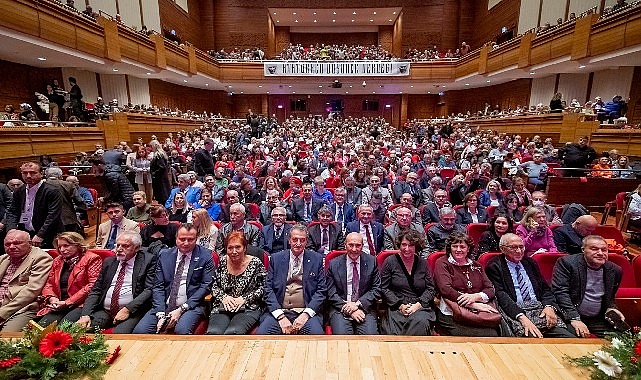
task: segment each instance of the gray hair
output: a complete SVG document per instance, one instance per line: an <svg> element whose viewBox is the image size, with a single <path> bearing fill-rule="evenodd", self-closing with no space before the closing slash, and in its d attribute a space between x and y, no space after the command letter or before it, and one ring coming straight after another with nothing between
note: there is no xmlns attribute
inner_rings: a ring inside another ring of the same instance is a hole
<svg viewBox="0 0 641 380"><path fill-rule="evenodd" d="M439 212L439 216L454 214L456 213L454 209L450 207L442 207Z"/></svg>
<svg viewBox="0 0 641 380"><path fill-rule="evenodd" d="M294 231L298 231L307 235L308 231L307 227L305 225L298 223L293 226L292 227L290 231L290 236Z"/></svg>
<svg viewBox="0 0 641 380"><path fill-rule="evenodd" d="M283 212L286 214L287 212L285 208L280 206L279 206L272 208L271 214L272 214L276 211Z"/></svg>
<svg viewBox="0 0 641 380"><path fill-rule="evenodd" d="M240 203L235 203L230 206L230 212L233 210L231 209L239 211L243 214L247 213L246 212L245 206Z"/></svg>
<svg viewBox="0 0 641 380"><path fill-rule="evenodd" d="M191 179L190 175L186 174L181 174L176 178L181 179L188 182L189 184L191 180Z"/></svg>
<svg viewBox="0 0 641 380"><path fill-rule="evenodd" d="M137 249L141 247L142 245L142 239L139 233L132 231L123 231L118 235L117 240L123 238L128 239Z"/></svg>
<svg viewBox="0 0 641 380"><path fill-rule="evenodd" d="M45 174L47 178L53 178L57 179L61 177L63 173L61 168L55 167L50 167L45 170Z"/></svg>
<svg viewBox="0 0 641 380"><path fill-rule="evenodd" d="M522 241L523 241L521 237L513 233L507 233L503 235L502 235L499 242L499 246L502 247L507 245L508 240L510 240L516 238Z"/></svg>

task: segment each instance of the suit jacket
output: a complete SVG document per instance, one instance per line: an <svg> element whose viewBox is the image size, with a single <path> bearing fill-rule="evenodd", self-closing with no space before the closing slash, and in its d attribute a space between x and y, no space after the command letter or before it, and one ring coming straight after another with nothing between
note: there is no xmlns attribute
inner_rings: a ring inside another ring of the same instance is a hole
<svg viewBox="0 0 641 380"><path fill-rule="evenodd" d="M44 242L51 243L56 234L65 230L61 220L62 206L62 194L50 185L43 181L35 196L32 223L37 235L42 238ZM6 231L17 228L26 200L26 184L16 190L13 194L12 203L5 216L5 224Z"/></svg>
<svg viewBox="0 0 641 380"><path fill-rule="evenodd" d="M381 284L380 273L376 265L376 259L374 256L361 253L360 258L359 274L360 278L358 290L358 299L361 303L362 308L366 313L375 311L375 301L381 297ZM331 316L340 311L348 299L347 288L347 254L334 258L329 262L327 272L328 294L328 299L331 307L329 312Z"/></svg>
<svg viewBox="0 0 641 380"><path fill-rule="evenodd" d="M261 205L261 198L260 194L257 190L252 188L247 192L243 191L239 191L240 201L243 203L253 203L257 205Z"/></svg>
<svg viewBox="0 0 641 380"><path fill-rule="evenodd" d="M213 159L210 152L202 148L195 152L194 157L194 164L195 170L198 176L204 176L208 174L214 175L214 164Z"/></svg>
<svg viewBox="0 0 641 380"><path fill-rule="evenodd" d="M274 228L275 228L273 224L268 224L262 228L260 238L259 247L270 254L274 253L272 248L274 241ZM292 225L285 223L283 226L284 248L285 250L289 249L289 241L290 233Z"/></svg>
<svg viewBox="0 0 641 380"><path fill-rule="evenodd" d="M304 218L305 214L305 200L302 198L298 198L293 201L290 206L292 216L294 221L305 224L307 223ZM310 220L317 220L317 212L322 206L326 204L325 202L319 202L318 200L312 199L311 208L312 215Z"/></svg>
<svg viewBox="0 0 641 380"><path fill-rule="evenodd" d="M302 254L303 278L303 296L306 309L310 308L318 314L326 298L327 292L327 282L323 265L323 256L316 252L309 250L305 250ZM278 309L282 309L289 270L289 264L290 250L283 250L272 255L271 258L265 288L265 297L267 309L270 313Z"/></svg>
<svg viewBox="0 0 641 380"><path fill-rule="evenodd" d="M185 194L185 198L186 202L190 205L194 205L198 201L200 197L200 193L201 189L193 186L188 186ZM181 189L177 188L173 188L170 193L169 197L165 203L165 208L169 210L172 205L172 201L175 195Z"/></svg>
<svg viewBox="0 0 641 380"><path fill-rule="evenodd" d="M82 307L89 293L97 279L100 273L102 265L102 261L101 257L91 252L87 251L72 268L68 279L67 292L69 296L66 303L75 307ZM42 291L42 296L46 298L52 297L61 298L61 293L60 278L64 263L62 256L58 256L54 260L46 283ZM45 315L53 310L48 307L44 307L37 312L39 316Z"/></svg>
<svg viewBox="0 0 641 380"><path fill-rule="evenodd" d="M227 203L222 203L220 204L221 208L220 213L218 219L221 223L229 223L230 221L230 207L231 205ZM246 208L245 220L251 220L253 219L251 214L247 208L245 204L242 205Z"/></svg>
<svg viewBox="0 0 641 380"><path fill-rule="evenodd" d="M473 223L472 217L467 207L462 207L456 210L456 223L461 225L465 225ZM488 223L488 214L484 206L478 206L477 211L478 223Z"/></svg>
<svg viewBox="0 0 641 380"><path fill-rule="evenodd" d="M578 307L581 303L585 294L587 275L587 264L584 255L569 255L559 258L554 266L552 282L552 290L557 300L560 311L566 321L579 317ZM622 276L622 269L614 263L606 262L603 267L603 278L605 294L603 295L600 313L602 316L608 308L616 308L615 301L615 296L620 284Z"/></svg>
<svg viewBox="0 0 641 380"><path fill-rule="evenodd" d="M350 192L347 188L346 191L346 203L348 203L354 205L354 206L359 205L362 203L362 189L358 187L354 187L352 191Z"/></svg>
<svg viewBox="0 0 641 380"><path fill-rule="evenodd" d="M186 287L187 303L190 309L200 308L204 313L204 297L209 294L214 272L214 267L211 251L200 246L196 245L192 253L187 276L187 283ZM152 291L152 313L163 312L170 312L173 310L166 310L167 306L167 301L170 295L172 282L175 274L177 263L178 247L165 249L160 252L156 269L156 275L154 285Z"/></svg>
<svg viewBox="0 0 641 380"><path fill-rule="evenodd" d="M81 209L87 209L84 200L79 195L78 191L74 185L66 181L55 179L47 179L46 183L58 190L61 194L62 205L61 214L62 221L65 226L69 225L80 224L75 210L77 205Z"/></svg>
<svg viewBox="0 0 641 380"><path fill-rule="evenodd" d="M336 250L340 250L344 249L345 237L343 234L342 230L336 223L332 223L328 226L329 230L329 242L328 251ZM321 236L322 226L319 224L315 224L308 229L308 239L306 248L323 254L325 253L320 251L321 247Z"/></svg>
<svg viewBox="0 0 641 380"><path fill-rule="evenodd" d="M373 238L373 243L375 247L377 255L383 249L384 241L384 228L382 224L374 221L370 222ZM347 224L346 229L346 235L351 232L355 232L360 233L360 228L361 228L359 219ZM364 240L364 244L368 244L365 238Z"/></svg>
<svg viewBox="0 0 641 380"><path fill-rule="evenodd" d="M108 242L112 227L112 223L109 219L109 221L104 222L99 225L96 240L96 249L103 249ZM117 232L118 237L123 231L129 231L140 232L140 228L138 223L123 217Z"/></svg>
<svg viewBox="0 0 641 380"><path fill-rule="evenodd" d="M386 250L396 250L400 249L397 243L398 236L403 232L396 222L384 228L384 241L383 248ZM422 236L426 239L426 236L423 228L421 224L412 223L408 228L416 231ZM426 246L421 252L415 252L421 257L427 257L430 253Z"/></svg>
<svg viewBox="0 0 641 380"><path fill-rule="evenodd" d="M157 256L150 253L146 253L142 251L138 251L135 257L132 278L132 293L134 298L128 305L119 305L127 308L131 315L141 316L147 312L151 306L151 302L152 288L154 284ZM121 263L114 256L106 258L103 262L99 276L88 295L82 310L82 316L90 316L95 312L102 310L106 296L114 277L118 272L119 267Z"/></svg>
<svg viewBox="0 0 641 380"><path fill-rule="evenodd" d="M425 206L421 215L423 224L432 223L438 223L440 220L440 212L439 208L437 204L433 202L428 202Z"/></svg>
<svg viewBox="0 0 641 380"><path fill-rule="evenodd" d="M553 239L558 251L563 252L570 254L582 254L582 243L583 237L578 234L574 229L571 224L566 224L553 230Z"/></svg>
<svg viewBox="0 0 641 380"><path fill-rule="evenodd" d="M252 224L245 222L242 230L247 240L249 245L255 246L259 246L261 234L261 230L257 227ZM215 247L215 251L220 255L225 254L226 250L225 242L228 235L232 232L233 228L231 223L225 223L219 231Z"/></svg>
<svg viewBox="0 0 641 380"><path fill-rule="evenodd" d="M343 228L345 228L347 224L355 220L356 216L355 215L354 205L348 203L344 203L342 207L343 207ZM335 203L331 203L329 207L332 213L333 220L338 222L337 219L338 212L337 211L337 206L340 207Z"/></svg>
<svg viewBox="0 0 641 380"><path fill-rule="evenodd" d="M5 214L7 209L10 208L12 201L13 195L11 191L8 186L2 183L0 183L0 220L4 219Z"/></svg>
<svg viewBox="0 0 641 380"><path fill-rule="evenodd" d="M37 307L37 298L40 294L47 280L48 276L53 260L50 255L41 249L36 247L32 247L29 253L18 267L15 273L8 282L8 289L3 304L0 308L0 321L5 321L15 314L30 310L36 311ZM10 257L6 254L0 257L0 278L2 278L10 264Z"/></svg>
<svg viewBox="0 0 641 380"><path fill-rule="evenodd" d="M513 280L504 255L501 255L491 258L486 266L485 271L487 276L493 284L495 289L495 294L498 304L509 317L516 319L517 315L524 312L516 303L517 297ZM530 280L534 292L538 301L540 301L544 306L549 305L557 307L555 297L546 281L543 278L536 262L530 257L524 256L520 263L525 271Z"/></svg>

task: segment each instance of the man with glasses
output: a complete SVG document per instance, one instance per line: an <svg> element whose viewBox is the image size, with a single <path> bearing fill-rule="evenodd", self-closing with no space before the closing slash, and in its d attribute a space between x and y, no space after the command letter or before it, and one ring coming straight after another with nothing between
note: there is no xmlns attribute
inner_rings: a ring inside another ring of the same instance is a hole
<svg viewBox="0 0 641 380"><path fill-rule="evenodd" d="M369 186L365 187L362 191L362 199L361 203L364 205L370 204L372 194L376 191L380 192L382 196L382 204L385 210L393 203L388 189L381 186L381 178L375 175L372 175L369 180Z"/></svg>
<svg viewBox="0 0 641 380"><path fill-rule="evenodd" d="M384 250L399 250L398 241L398 237L407 230L412 229L419 233L425 240L425 233L423 227L420 223L412 223L412 213L410 209L406 207L400 207L396 209L396 221L384 229ZM420 257L427 257L429 251L425 250L417 253Z"/></svg>
<svg viewBox="0 0 641 380"><path fill-rule="evenodd" d="M456 213L454 209L450 207L444 207L440 209L440 222L430 227L427 232L427 245L426 250L430 253L437 251L445 251L445 244L447 239L451 233L456 231L466 234L466 229L465 227L455 223L456 219Z"/></svg>
<svg viewBox="0 0 641 380"><path fill-rule="evenodd" d="M543 155L540 151L536 151L533 155L533 160L523 163L519 165L519 172L527 174L529 179L529 183L534 185L536 190L544 188L548 170L547 164L543 162Z"/></svg>
<svg viewBox="0 0 641 380"><path fill-rule="evenodd" d="M271 216L273 211L276 207L286 207L286 203L281 201L280 200L280 195L278 191L274 189L272 190L267 190L266 195L266 201L261 202L259 209L259 220L264 227L272 222Z"/></svg>
<svg viewBox="0 0 641 380"><path fill-rule="evenodd" d="M444 190L436 190L434 193L434 201L426 204L421 215L422 221L424 224L431 223L436 223L440 221L440 210L445 207L452 207L448 200L448 193Z"/></svg>
<svg viewBox="0 0 641 380"><path fill-rule="evenodd" d="M262 233L260 239L259 247L270 254L270 255L289 248L289 238L292 225L285 223L286 217L287 216L285 207L278 206L272 209L270 219L271 223L264 226L261 231Z"/></svg>
<svg viewBox="0 0 641 380"><path fill-rule="evenodd" d="M507 233L501 237L499 244L502 254L489 260L485 270L488 277L493 283L498 304L506 316L516 323L508 323L512 329L514 334L518 336L543 338L554 337L574 337L564 327L565 325L556 313L557 308L555 296L542 276L537 263L531 258L525 255L525 246L523 241L517 234ZM527 314L535 320L533 322Z"/></svg>
<svg viewBox="0 0 641 380"><path fill-rule="evenodd" d="M332 219L336 221L338 225L341 230L345 230L347 224L351 222L355 219L355 211L353 205L346 202L346 188L340 187L335 189L334 194L334 202L329 205L330 210L332 213Z"/></svg>

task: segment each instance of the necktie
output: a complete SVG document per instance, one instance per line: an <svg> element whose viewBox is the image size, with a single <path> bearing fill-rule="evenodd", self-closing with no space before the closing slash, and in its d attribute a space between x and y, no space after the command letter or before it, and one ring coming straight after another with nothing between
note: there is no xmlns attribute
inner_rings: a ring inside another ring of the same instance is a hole
<svg viewBox="0 0 641 380"><path fill-rule="evenodd" d="M123 261L120 266L118 275L111 298L110 307L110 313L113 318L118 312L120 308L119 301L121 289L124 282L124 278L126 270L127 262Z"/></svg>
<svg viewBox="0 0 641 380"><path fill-rule="evenodd" d="M275 239L280 239L280 238L282 234L282 227L276 227L275 235Z"/></svg>
<svg viewBox="0 0 641 380"><path fill-rule="evenodd" d="M358 270L357 262L356 261L352 261L352 268L353 272L352 277L352 288L351 301L356 301L358 300L359 288L360 278Z"/></svg>
<svg viewBox="0 0 641 380"><path fill-rule="evenodd" d="M115 245L116 237L117 239L118 226L117 224L113 224L111 230L109 238L105 246L105 249L113 249Z"/></svg>
<svg viewBox="0 0 641 380"><path fill-rule="evenodd" d="M323 228L322 232L321 241L321 250L325 250L328 249L329 243L329 235L328 230L327 228Z"/></svg>
<svg viewBox="0 0 641 380"><path fill-rule="evenodd" d="M167 311L173 311L176 307L176 300L178 293L186 260L187 255L183 254L177 268L172 282L169 299L167 307Z"/></svg>
<svg viewBox="0 0 641 380"><path fill-rule="evenodd" d="M300 264L300 256L295 256L292 271L292 276L297 276L300 272L301 271Z"/></svg>
<svg viewBox="0 0 641 380"><path fill-rule="evenodd" d="M311 202L307 203L306 204L306 213L305 217L307 221L311 220L312 219L311 212Z"/></svg>
<svg viewBox="0 0 641 380"><path fill-rule="evenodd" d="M337 221L342 230L344 222L343 207L345 206L341 205L338 205L337 208L338 208L337 217Z"/></svg>
<svg viewBox="0 0 641 380"><path fill-rule="evenodd" d="M364 225L367 241L370 254L375 256L376 255L376 251L374 246L370 231L370 227L367 223L366 225Z"/></svg>
<svg viewBox="0 0 641 380"><path fill-rule="evenodd" d="M529 291L521 271L522 267L518 263L515 268L516 270L516 274L517 280L522 298L524 302L527 302L532 301Z"/></svg>

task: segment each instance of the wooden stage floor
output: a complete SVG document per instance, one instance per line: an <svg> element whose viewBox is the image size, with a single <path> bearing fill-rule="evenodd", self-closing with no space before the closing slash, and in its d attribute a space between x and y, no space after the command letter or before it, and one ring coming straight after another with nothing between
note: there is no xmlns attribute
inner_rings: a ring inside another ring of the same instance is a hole
<svg viewBox="0 0 641 380"><path fill-rule="evenodd" d="M122 346L121 355L107 373L106 379L282 379L461 379L586 379L589 372L574 367L564 359L565 355L576 357L594 352L605 341L576 339L530 339L378 336L370 337L313 336L285 337L259 337L254 336L226 337L193 336L187 337L164 336L133 336L113 335L108 342L111 347Z"/></svg>

